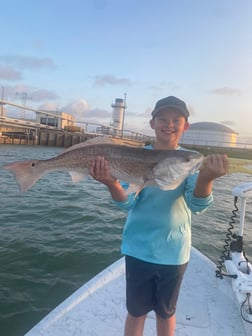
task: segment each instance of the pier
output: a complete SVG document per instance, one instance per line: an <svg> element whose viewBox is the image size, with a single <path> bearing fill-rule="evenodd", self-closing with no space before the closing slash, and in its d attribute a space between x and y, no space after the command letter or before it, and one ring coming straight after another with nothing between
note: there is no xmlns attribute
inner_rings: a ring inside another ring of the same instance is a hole
<svg viewBox="0 0 252 336"><path fill-rule="evenodd" d="M99 136L108 136L117 140L118 143L126 143L135 146L141 146L144 144L152 141L152 138L150 137L143 136L137 133L133 132L122 137L117 135L110 135L99 133L92 133L70 132L42 129L38 129L36 132L36 136L28 132L2 132L2 135L0 135L0 144L27 145L34 145L49 146L64 147L66 148L93 138ZM0 133L1 131L1 124L0 126Z"/></svg>
<svg viewBox="0 0 252 336"><path fill-rule="evenodd" d="M39 110L3 100L0 100L0 144L36 145L64 147L69 147L97 136L109 136L117 139L124 143L129 143L133 145L141 146L152 141L153 137L136 132L117 127L108 126L100 124L81 121L77 121L73 115L64 112L56 111ZM9 105L24 110L35 112L36 118L32 120L6 117L6 112L5 105ZM117 113L113 119L118 119ZM123 104L124 110L126 108Z"/></svg>
<svg viewBox="0 0 252 336"><path fill-rule="evenodd" d="M84 127L73 127L73 131L60 130L55 127L37 123L33 121L3 117L0 117L0 144L31 145L53 146L66 148L79 143L98 136L108 136L116 139L120 142L136 146L142 146L143 144L151 142L153 138L140 133L126 130L122 131L116 130L112 127L91 123L83 123Z"/></svg>

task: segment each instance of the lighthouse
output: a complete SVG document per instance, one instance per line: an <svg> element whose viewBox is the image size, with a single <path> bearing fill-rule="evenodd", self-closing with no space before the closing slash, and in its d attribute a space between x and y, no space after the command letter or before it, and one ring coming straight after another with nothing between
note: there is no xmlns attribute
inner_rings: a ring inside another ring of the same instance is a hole
<svg viewBox="0 0 252 336"><path fill-rule="evenodd" d="M112 125L116 131L120 131L123 132L124 124L124 118L126 106L126 96L125 94L125 99L117 98L115 99L115 103L111 105L113 109L112 116Z"/></svg>

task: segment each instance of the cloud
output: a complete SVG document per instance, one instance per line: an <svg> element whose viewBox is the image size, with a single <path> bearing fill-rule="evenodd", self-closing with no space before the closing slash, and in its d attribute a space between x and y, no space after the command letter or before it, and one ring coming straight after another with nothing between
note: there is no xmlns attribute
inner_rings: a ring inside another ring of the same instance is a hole
<svg viewBox="0 0 252 336"><path fill-rule="evenodd" d="M86 115L89 110L89 106L86 100L82 99L78 99L80 100L73 101L68 104L60 109L63 111L71 114L76 117L77 120L82 121L85 119Z"/></svg>
<svg viewBox="0 0 252 336"><path fill-rule="evenodd" d="M81 99L79 100L73 101L66 105L67 106L62 107L62 111L64 111L74 115L77 119L80 118L82 118L87 110L89 109L89 106L85 99Z"/></svg>
<svg viewBox="0 0 252 336"><path fill-rule="evenodd" d="M11 67L7 66L0 66L0 79L9 80L18 80L22 79L22 75L20 71L18 71Z"/></svg>
<svg viewBox="0 0 252 336"><path fill-rule="evenodd" d="M7 55L5 56L0 56L0 62L8 64L12 64L18 67L33 69L50 68L54 68L56 67L52 59L47 57L42 58L29 56L11 55Z"/></svg>
<svg viewBox="0 0 252 336"><path fill-rule="evenodd" d="M107 75L97 76L94 79L94 86L105 87L103 86L110 85L114 86L119 85L125 85L129 86L131 85L131 81L129 79L125 78L118 78L112 75L106 74Z"/></svg>
<svg viewBox="0 0 252 336"><path fill-rule="evenodd" d="M60 109L63 111L71 114L75 116L78 121L88 121L92 120L93 121L98 121L95 119L111 119L112 117L112 112L109 112L105 110L98 108L90 108L90 107L86 100L82 99L78 99L80 100L73 101L68 104Z"/></svg>
<svg viewBox="0 0 252 336"><path fill-rule="evenodd" d="M59 98L59 96L55 93L52 91L50 91L45 89L41 89L39 90L33 91L31 94L31 99L34 101L38 101L36 102L42 101L47 99L49 100L53 100Z"/></svg>
<svg viewBox="0 0 252 336"><path fill-rule="evenodd" d="M209 91L211 94L218 95L238 96L236 95L240 96L241 94L241 90L237 88L223 87L219 88L213 89Z"/></svg>
<svg viewBox="0 0 252 336"><path fill-rule="evenodd" d="M3 88L4 90L3 95L4 93L4 99L7 100L16 100L22 98L22 95L26 97L27 101L34 102L39 102L49 100L54 100L59 98L59 97L54 91L50 91L46 89L36 89L33 87L23 84L17 84L19 85L9 86L5 85Z"/></svg>
<svg viewBox="0 0 252 336"><path fill-rule="evenodd" d="M109 111L103 109L97 108L96 108L86 111L85 116L89 118L94 118L94 119L98 118L107 119L109 118L112 119L112 113L113 112Z"/></svg>
<svg viewBox="0 0 252 336"><path fill-rule="evenodd" d="M55 102L51 103L51 102L49 103L45 103L39 106L38 109L42 110L53 111L59 111L59 107L57 103Z"/></svg>
<svg viewBox="0 0 252 336"><path fill-rule="evenodd" d="M3 87L2 95L3 93L4 99L5 100L16 100L17 98L17 92L26 92L26 87L23 85L16 85L12 86L10 85L1 86Z"/></svg>
<svg viewBox="0 0 252 336"><path fill-rule="evenodd" d="M16 95L16 92L29 92L31 89L32 88L25 84L18 84L14 86L13 85L12 90L13 94Z"/></svg>

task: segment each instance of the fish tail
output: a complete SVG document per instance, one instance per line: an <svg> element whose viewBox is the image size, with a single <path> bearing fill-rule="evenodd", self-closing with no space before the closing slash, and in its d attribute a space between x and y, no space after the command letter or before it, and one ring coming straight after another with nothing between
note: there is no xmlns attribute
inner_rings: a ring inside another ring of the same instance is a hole
<svg viewBox="0 0 252 336"><path fill-rule="evenodd" d="M45 170L41 169L41 167L39 167L39 160L25 160L27 161L23 161L11 163L3 166L2 169L8 170L8 171L12 172L15 177L16 180L18 185L21 192L23 192L27 190L38 180L45 174Z"/></svg>

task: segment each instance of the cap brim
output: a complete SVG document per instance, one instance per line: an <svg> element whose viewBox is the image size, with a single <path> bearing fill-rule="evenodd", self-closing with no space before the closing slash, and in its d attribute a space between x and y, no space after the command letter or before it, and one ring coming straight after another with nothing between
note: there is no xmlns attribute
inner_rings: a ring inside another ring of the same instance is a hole
<svg viewBox="0 0 252 336"><path fill-rule="evenodd" d="M175 109L181 113L186 119L190 116L189 115L188 111L182 108L177 106L178 105L167 105L165 106L159 107L158 109L154 109L151 114L152 114L153 117L157 115L160 112L166 109Z"/></svg>

